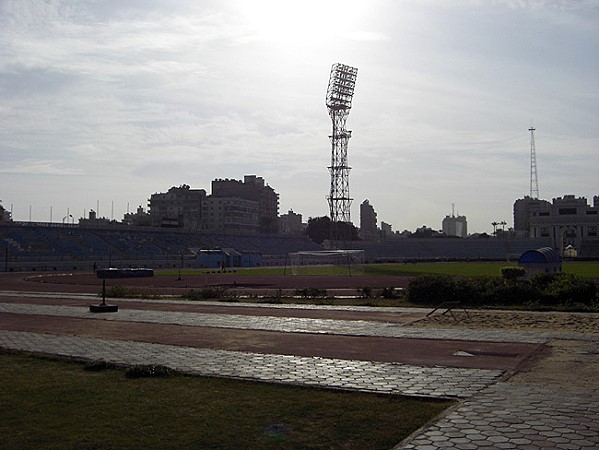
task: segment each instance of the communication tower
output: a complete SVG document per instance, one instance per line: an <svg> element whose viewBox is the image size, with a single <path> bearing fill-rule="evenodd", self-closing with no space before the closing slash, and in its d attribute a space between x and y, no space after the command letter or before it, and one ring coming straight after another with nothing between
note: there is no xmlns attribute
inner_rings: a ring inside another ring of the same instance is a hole
<svg viewBox="0 0 599 450"><path fill-rule="evenodd" d="M326 105L332 121L331 150L331 163L328 168L331 176L329 196L327 198L329 205L331 222L350 222L350 210L352 199L349 195L349 169L347 155L348 142L352 132L345 129L346 121L350 111L357 73L357 68L337 63L332 65L326 97Z"/></svg>
<svg viewBox="0 0 599 450"><path fill-rule="evenodd" d="M539 198L539 194L537 174L536 153L535 146L534 133L535 129L532 125L529 129L531 135L530 154L530 160L531 164L530 171L530 198L537 199Z"/></svg>

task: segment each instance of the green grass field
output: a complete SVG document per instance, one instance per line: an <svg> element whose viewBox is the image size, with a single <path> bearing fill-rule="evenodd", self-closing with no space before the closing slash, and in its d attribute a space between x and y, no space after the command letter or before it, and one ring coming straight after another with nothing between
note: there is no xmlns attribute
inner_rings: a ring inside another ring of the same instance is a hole
<svg viewBox="0 0 599 450"><path fill-rule="evenodd" d="M464 276L501 276L501 267L515 266L515 263L497 262L486 262L482 263L474 262L440 263L375 264L364 265L364 275L369 276L412 276L420 274L442 274ZM590 278L599 278L599 262L564 262L563 267L564 272L571 273ZM314 275L329 276L348 275L348 270L346 266L311 266L302 268L301 275ZM275 268L245 268L235 269L235 274L248 275L258 275L279 276L292 274L290 268L277 267ZM204 273L220 273L203 269L188 269L181 271L181 275L198 275ZM157 271L156 275L178 275L178 270Z"/></svg>
<svg viewBox="0 0 599 450"><path fill-rule="evenodd" d="M451 401L435 401L389 395L354 393L233 380L176 375L168 378L126 378L122 369L110 369L97 372L85 371L82 363L46 359L0 352L0 377L2 384L0 395L0 449L202 449L324 449L337 448L362 450L389 449L451 405Z"/></svg>

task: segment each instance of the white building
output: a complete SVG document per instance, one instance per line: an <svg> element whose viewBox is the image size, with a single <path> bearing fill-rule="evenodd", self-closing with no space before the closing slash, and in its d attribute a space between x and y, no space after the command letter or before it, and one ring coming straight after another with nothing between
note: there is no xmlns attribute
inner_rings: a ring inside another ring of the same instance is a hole
<svg viewBox="0 0 599 450"><path fill-rule="evenodd" d="M442 222L442 232L448 236L467 237L467 220L465 216L455 216L452 214L451 216L447 215Z"/></svg>
<svg viewBox="0 0 599 450"><path fill-rule="evenodd" d="M514 205L514 229L526 233L529 238L550 238L553 248L559 249L562 255L564 249L570 246L581 256L585 256L584 246L593 249L587 256L592 256L599 245L599 196L594 196L592 206L589 205L585 197L576 198L573 194L553 199L552 203L541 200L526 198L517 200Z"/></svg>

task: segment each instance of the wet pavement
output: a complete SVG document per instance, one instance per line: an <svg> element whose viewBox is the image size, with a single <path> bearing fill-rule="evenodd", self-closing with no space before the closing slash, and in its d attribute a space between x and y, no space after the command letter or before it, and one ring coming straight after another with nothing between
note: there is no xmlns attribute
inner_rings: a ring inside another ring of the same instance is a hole
<svg viewBox="0 0 599 450"><path fill-rule="evenodd" d="M196 311L176 311L177 302L157 301L163 310L126 307L135 302L119 301L120 311L116 313L92 314L87 306L64 304L43 304L44 293L30 294L31 298L43 299L38 303L17 300L17 293L0 292L0 347L87 360L101 360L123 365L162 364L187 373L360 391L428 397L460 399L456 406L398 445L395 449L478 448L599 448L599 392L595 390L568 389L563 387L530 385L509 381L514 368L490 369L484 358L519 357L517 368L537 353L533 350L554 339L584 340L592 345L599 345L599 333L578 334L496 331L468 329L439 329L408 327L403 323L372 319L376 312L373 308L329 307L312 308L316 317L293 317L294 307L271 305L264 307L281 311L279 315L262 315L256 305L239 314L240 305L231 305L231 314L209 312L198 307ZM243 340L255 335L256 347L265 351L242 351L229 348L209 348L194 332L245 333ZM422 354L430 353L430 359L417 364L406 363L398 349L390 362L368 357L368 340L380 345L404 347L412 345ZM280 348L292 339L309 339L309 352L284 352ZM333 319L336 312L362 312L369 320ZM187 341L173 339L163 342L159 337L167 331L171 334L191 332ZM348 357L340 346L349 345L364 349L361 354L354 348L355 357ZM95 334L78 331L77 323L96 329ZM134 332L140 325L153 332L142 337ZM434 353L438 348L455 353L442 358ZM265 339L282 341L278 347L267 347ZM85 301L88 297L65 296L70 302ZM319 340L333 349L317 349ZM118 334L106 331L108 326L118 327ZM318 311L326 312L326 318L318 317ZM61 294L52 294L52 299L61 298Z"/></svg>

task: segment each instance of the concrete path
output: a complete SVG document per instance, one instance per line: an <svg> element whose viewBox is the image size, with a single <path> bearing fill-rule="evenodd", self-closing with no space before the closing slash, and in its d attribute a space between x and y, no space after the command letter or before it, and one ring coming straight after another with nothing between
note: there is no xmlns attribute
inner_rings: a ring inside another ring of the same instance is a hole
<svg viewBox="0 0 599 450"><path fill-rule="evenodd" d="M218 314L169 310L169 302L160 302L164 310L129 309L124 300L118 313L92 314L85 306L53 305L3 300L0 291L0 317L7 326L0 328L0 347L11 349L59 355L86 360L102 360L119 364L160 364L195 374L383 393L461 399L457 406L397 446L396 449L477 448L599 448L599 391L562 389L551 386L534 386L511 382L507 371L435 364L417 364L260 352L239 351L160 343L158 339L137 340L87 336L71 332L24 331L14 325L20 319L30 319L49 326L53 320L72 321L83 320L90 324L147 324L159 331L161 327L178 326L182 329L221 329L257 332L283 333L299 336L350 336L354 339L428 340L432 345L442 340L469 341L482 345L488 343L540 344L555 338L583 339L593 345L599 344L599 334L571 335L548 333L419 328L372 320L343 320L301 317L294 317L289 307L281 307L290 314L278 317L255 314ZM465 360L473 356L465 352L461 355ZM332 313L337 308L320 308ZM34 294L35 298L43 298L44 294Z"/></svg>

